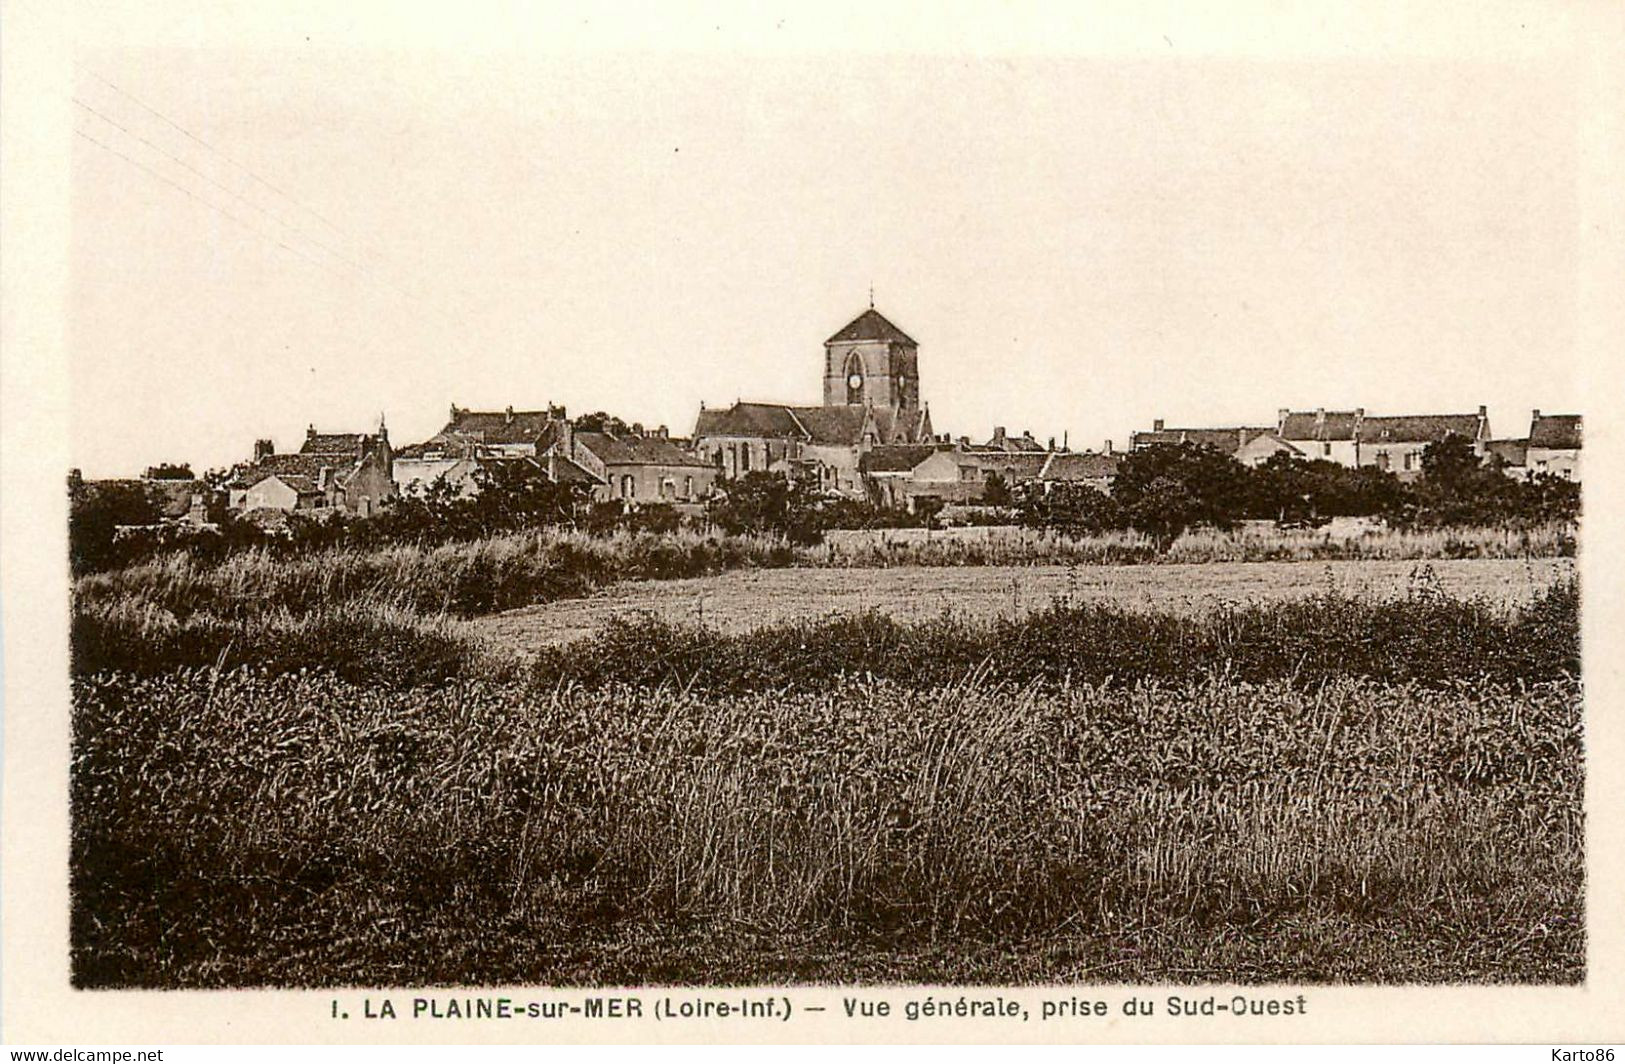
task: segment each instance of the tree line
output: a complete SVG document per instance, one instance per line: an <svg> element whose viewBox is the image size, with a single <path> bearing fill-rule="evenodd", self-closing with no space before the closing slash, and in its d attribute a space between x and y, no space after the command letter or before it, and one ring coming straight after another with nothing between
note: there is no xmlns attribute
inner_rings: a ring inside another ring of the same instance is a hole
<svg viewBox="0 0 1625 1064"><path fill-rule="evenodd" d="M554 483L526 463L495 463L477 473L477 491L465 494L444 483L398 498L369 518L318 512L294 512L272 529L228 510L223 493L201 481L210 527L199 529L161 521L161 496L153 485L124 481L96 484L73 482L70 492L70 564L75 575L131 564L177 548L206 559L249 547L292 552L335 546L434 545L529 529L569 528L600 536L622 531L670 534L687 522L728 534L772 535L803 546L817 543L832 529L931 526L937 508L922 504L911 512L867 500L827 496L813 481L757 471L727 482L698 516L661 502L629 508L616 501L594 501L585 486ZM1314 527L1338 516L1374 516L1398 527L1529 526L1578 518L1580 485L1545 475L1517 481L1481 461L1467 441L1452 436L1424 450L1421 477L1409 482L1372 467L1354 468L1278 455L1252 468L1215 449L1195 444L1161 445L1124 455L1110 494L1073 483L1009 485L995 474L985 486L982 503L993 518L1074 537L1130 529L1146 534L1164 549L1190 527L1229 529L1246 520L1269 520L1286 527Z"/></svg>

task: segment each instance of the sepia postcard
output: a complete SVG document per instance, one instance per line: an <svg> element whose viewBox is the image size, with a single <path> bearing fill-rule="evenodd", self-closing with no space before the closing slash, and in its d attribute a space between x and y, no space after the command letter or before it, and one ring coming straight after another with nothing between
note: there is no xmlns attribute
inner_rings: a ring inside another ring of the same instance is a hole
<svg viewBox="0 0 1625 1064"><path fill-rule="evenodd" d="M1625 1039L1625 700L1619 666L1620 374L1625 357L1625 11L1610 3L751 5L55 5L6 0L3 66L3 883L0 1041L13 1045L683 1042L1528 1043L1570 1062Z"/></svg>

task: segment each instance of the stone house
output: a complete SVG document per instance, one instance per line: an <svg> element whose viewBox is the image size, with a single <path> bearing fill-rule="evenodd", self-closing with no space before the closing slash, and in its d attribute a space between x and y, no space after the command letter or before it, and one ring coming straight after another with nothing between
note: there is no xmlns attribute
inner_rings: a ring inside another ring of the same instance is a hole
<svg viewBox="0 0 1625 1064"><path fill-rule="evenodd" d="M1122 461L1122 455L1108 450L1104 452L1081 452L1057 451L1050 454L1036 477L1046 492L1058 484L1085 486L1109 495Z"/></svg>
<svg viewBox="0 0 1625 1064"><path fill-rule="evenodd" d="M539 442L541 460L558 464L555 479L572 469L583 470L593 478L593 496L598 501L620 501L630 506L648 503L689 504L703 502L714 490L718 474L714 466L673 443L662 426L653 433L631 434L577 430L563 418L554 421Z"/></svg>
<svg viewBox="0 0 1625 1064"><path fill-rule="evenodd" d="M1253 437L1234 454L1236 460L1247 466L1256 467L1266 463L1277 454L1283 454L1289 457L1299 459L1307 459L1307 455L1296 447L1271 431Z"/></svg>
<svg viewBox="0 0 1625 1064"><path fill-rule="evenodd" d="M520 461L530 463L556 483L580 483L588 488L598 501L697 503L711 494L716 478L716 470L670 439L664 427L648 432L581 431L575 428L562 405L536 411L474 411L452 406L449 423L423 444L409 450L405 459L397 462L396 481L425 487L436 482L454 484L461 493L478 489L478 471L498 463Z"/></svg>
<svg viewBox="0 0 1625 1064"><path fill-rule="evenodd" d="M292 510L331 510L365 517L373 514L398 495L393 476L393 455L386 427L381 421L378 434L348 433L322 434L311 425L299 452L279 455L270 439L257 440L253 460L234 469L227 483L228 506L243 513L258 509Z"/></svg>
<svg viewBox="0 0 1625 1064"><path fill-rule="evenodd" d="M1582 415L1544 415L1537 408L1532 414L1525 464L1530 474L1544 473L1576 481L1581 480L1580 455L1582 447Z"/></svg>
<svg viewBox="0 0 1625 1064"><path fill-rule="evenodd" d="M1481 405L1476 414L1366 416L1361 419L1358 431L1357 466L1372 467L1410 479L1421 475L1423 454L1428 446L1453 436L1467 440L1478 455L1483 456L1490 437L1487 409Z"/></svg>
<svg viewBox="0 0 1625 1064"><path fill-rule="evenodd" d="M1359 465L1360 427L1366 414L1363 408L1347 411L1327 411L1323 408L1310 412L1295 412L1283 408L1279 412L1275 435L1310 460L1324 460L1351 467Z"/></svg>

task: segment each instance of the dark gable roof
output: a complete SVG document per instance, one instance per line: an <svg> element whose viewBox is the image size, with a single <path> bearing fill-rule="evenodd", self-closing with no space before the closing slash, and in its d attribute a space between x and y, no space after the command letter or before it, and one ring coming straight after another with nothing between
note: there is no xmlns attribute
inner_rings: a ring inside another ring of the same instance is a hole
<svg viewBox="0 0 1625 1064"><path fill-rule="evenodd" d="M1528 446L1551 449L1582 449L1582 415L1542 415L1532 420Z"/></svg>
<svg viewBox="0 0 1625 1064"><path fill-rule="evenodd" d="M789 405L739 402L729 409L701 411L695 433L696 437L726 437L792 439L827 445L850 445L858 443L864 420L864 408L855 406L821 407L793 407ZM890 427L889 412L876 411L877 421L883 413L887 418L885 427L878 426L883 433Z"/></svg>
<svg viewBox="0 0 1625 1064"><path fill-rule="evenodd" d="M549 453L545 460L545 468L550 479L557 483L582 483L592 485L599 485L604 483L603 479L568 457L555 453Z"/></svg>
<svg viewBox="0 0 1625 1064"><path fill-rule="evenodd" d="M668 440L649 436L627 436L598 432L578 432L574 433L575 444L589 451L606 465L650 465L708 467L704 461L679 449Z"/></svg>
<svg viewBox="0 0 1625 1064"><path fill-rule="evenodd" d="M242 488L250 487L269 476L277 476L290 483L288 477L307 478L313 487L319 483L322 469L330 470L333 483L343 485L364 463L355 454L299 454L272 454L257 461L239 466L230 482L231 486Z"/></svg>
<svg viewBox="0 0 1625 1064"><path fill-rule="evenodd" d="M998 474L1009 483L1023 482L1036 479L1052 455L1048 452L963 452L957 457L961 465L971 465L986 472Z"/></svg>
<svg viewBox="0 0 1625 1064"><path fill-rule="evenodd" d="M281 481L300 495L312 495L321 494L315 483L310 477L296 474L271 474L277 479Z"/></svg>
<svg viewBox="0 0 1625 1064"><path fill-rule="evenodd" d="M360 433L308 434L299 453L308 454L341 455L347 457L355 457L360 454L366 436Z"/></svg>
<svg viewBox="0 0 1625 1064"><path fill-rule="evenodd" d="M879 341L898 343L917 347L918 343L872 307L865 311L827 340L826 344Z"/></svg>
<svg viewBox="0 0 1625 1064"><path fill-rule="evenodd" d="M1274 434L1274 428L1250 427L1202 429L1178 428L1138 432L1133 435L1133 442L1136 447L1151 445L1189 443L1208 446L1227 454L1234 454L1251 441L1261 436Z"/></svg>
<svg viewBox="0 0 1625 1064"><path fill-rule="evenodd" d="M1054 452L1040 472L1040 478L1047 481L1070 481L1108 479L1116 477L1121 461L1121 456L1095 453Z"/></svg>
<svg viewBox="0 0 1625 1064"><path fill-rule="evenodd" d="M860 457L859 470L865 473L905 473L912 470L937 450L932 444L915 445L887 445L873 447Z"/></svg>
<svg viewBox="0 0 1625 1064"><path fill-rule="evenodd" d="M1400 443L1427 443L1439 441L1451 433L1469 440L1477 439L1480 419L1477 414L1457 415L1414 415L1364 418L1359 432L1361 443L1380 444L1385 442Z"/></svg>
<svg viewBox="0 0 1625 1064"><path fill-rule="evenodd" d="M791 407L775 404L739 402L727 409L704 409L700 413L695 432L696 438L721 436L738 437L803 438L807 433L790 412Z"/></svg>
<svg viewBox="0 0 1625 1064"><path fill-rule="evenodd" d="M1527 451L1530 441L1526 439L1505 439L1486 441L1486 453L1500 458L1508 465L1520 467L1526 465Z"/></svg>
<svg viewBox="0 0 1625 1064"><path fill-rule="evenodd" d="M1289 440L1311 440L1319 442L1342 441L1352 441L1355 437L1356 426L1360 420L1360 415L1354 411L1327 411L1324 415L1324 425L1320 426L1317 412L1289 412L1283 420L1279 433L1282 438Z"/></svg>
<svg viewBox="0 0 1625 1064"><path fill-rule="evenodd" d="M805 430L805 439L812 444L836 446L856 445L860 442L865 421L865 408L856 406L789 408L795 419ZM873 410L879 442L886 442L892 428L890 410Z"/></svg>
<svg viewBox="0 0 1625 1064"><path fill-rule="evenodd" d="M548 411L517 411L510 414L506 411L490 412L459 410L456 416L438 433L436 438L459 437L472 439L489 444L506 444L535 443L549 423L550 415Z"/></svg>

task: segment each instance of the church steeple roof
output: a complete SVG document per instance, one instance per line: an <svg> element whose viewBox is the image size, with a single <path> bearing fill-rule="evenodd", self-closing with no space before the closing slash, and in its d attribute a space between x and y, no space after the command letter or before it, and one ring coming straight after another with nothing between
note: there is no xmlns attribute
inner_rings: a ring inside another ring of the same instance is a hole
<svg viewBox="0 0 1625 1064"><path fill-rule="evenodd" d="M847 325L827 340L826 344L849 342L879 341L900 343L918 347L918 343L910 337L871 306Z"/></svg>

